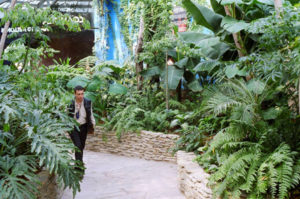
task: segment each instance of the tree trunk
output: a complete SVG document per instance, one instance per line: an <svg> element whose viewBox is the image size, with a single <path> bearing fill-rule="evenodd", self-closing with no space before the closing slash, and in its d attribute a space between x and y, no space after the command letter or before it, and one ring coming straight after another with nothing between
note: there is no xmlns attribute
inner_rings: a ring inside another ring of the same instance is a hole
<svg viewBox="0 0 300 199"><path fill-rule="evenodd" d="M5 42L7 35L8 30L10 23L10 21L7 21L5 24L4 29L2 33L0 44L0 59L1 59L4 48ZM12 10L14 7L16 3L16 0L12 0L10 6L9 10Z"/></svg>
<svg viewBox="0 0 300 199"><path fill-rule="evenodd" d="M169 94L168 79L168 55L166 51L166 73L165 77L166 91L166 109L169 110Z"/></svg>
<svg viewBox="0 0 300 199"><path fill-rule="evenodd" d="M137 89L140 90L142 89L143 81L143 79L140 73L143 69L143 62L138 62L138 59L139 55L143 50L143 40L144 26L144 22L143 17L141 17L140 22L138 38L137 46L136 51L136 69L137 85Z"/></svg>
<svg viewBox="0 0 300 199"><path fill-rule="evenodd" d="M274 0L274 5L276 13L276 16L279 17L280 17L280 15L282 8L282 0Z"/></svg>
<svg viewBox="0 0 300 199"><path fill-rule="evenodd" d="M233 33L232 36L233 34L233 38L236 46L238 50L238 54L240 58L241 57L245 56L245 55L242 50L243 50L243 48L239 41L238 34L239 33ZM231 16L233 15L231 14L229 9L228 6L224 6L224 7L226 14L226 15Z"/></svg>

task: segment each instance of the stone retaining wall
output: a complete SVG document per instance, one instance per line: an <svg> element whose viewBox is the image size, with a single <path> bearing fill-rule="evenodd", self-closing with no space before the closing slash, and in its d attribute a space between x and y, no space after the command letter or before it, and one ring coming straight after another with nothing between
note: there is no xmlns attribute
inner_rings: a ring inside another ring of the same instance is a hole
<svg viewBox="0 0 300 199"><path fill-rule="evenodd" d="M183 151L178 151L177 154L177 162L178 174L180 190L183 192L187 199L208 199L212 198L212 193L211 189L207 186L209 175L195 162L192 161L194 160L196 156L192 153L188 153Z"/></svg>
<svg viewBox="0 0 300 199"><path fill-rule="evenodd" d="M56 183L56 180L54 175L49 175L48 171L44 170L38 174L39 180L40 178L41 183L38 187L38 194L37 198L40 199L57 199L61 198L62 192L63 191L59 189Z"/></svg>
<svg viewBox="0 0 300 199"><path fill-rule="evenodd" d="M141 131L139 134L135 133L126 133L122 135L120 141L116 138L115 132L105 132L98 127L96 127L94 135L88 135L87 142L86 140L85 150L89 150L97 152L112 153L125 156L132 157L137 157L149 160L176 162L176 156L171 153L170 150L174 146L175 142L179 137L178 135L170 134L166 134L154 132L146 131ZM105 136L105 139L102 137Z"/></svg>

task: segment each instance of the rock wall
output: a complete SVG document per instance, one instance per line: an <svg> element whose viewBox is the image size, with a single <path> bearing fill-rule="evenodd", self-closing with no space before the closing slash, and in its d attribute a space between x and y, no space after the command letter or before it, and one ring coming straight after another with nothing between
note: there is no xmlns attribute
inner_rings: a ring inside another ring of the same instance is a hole
<svg viewBox="0 0 300 199"><path fill-rule="evenodd" d="M176 156L172 154L171 150L179 136L177 135L159 133L155 132L145 131L141 131L139 134L135 133L126 133L118 140L114 132L105 132L98 127L97 126L94 135L88 135L86 143L85 150L89 150L98 152L111 153L122 155L130 157L137 157L142 158L148 160L165 161L172 162L176 163Z"/></svg>
<svg viewBox="0 0 300 199"><path fill-rule="evenodd" d="M56 199L61 198L62 192L63 191L59 189L57 185L56 180L54 175L49 175L48 171L44 170L38 174L41 183L38 188L39 193L38 194L37 198L40 199Z"/></svg>
<svg viewBox="0 0 300 199"><path fill-rule="evenodd" d="M207 186L209 175L195 162L192 161L194 160L196 156L192 153L188 153L183 151L178 151L177 154L177 162L178 174L180 190L183 192L187 199L208 199L212 198L212 193L211 189Z"/></svg>

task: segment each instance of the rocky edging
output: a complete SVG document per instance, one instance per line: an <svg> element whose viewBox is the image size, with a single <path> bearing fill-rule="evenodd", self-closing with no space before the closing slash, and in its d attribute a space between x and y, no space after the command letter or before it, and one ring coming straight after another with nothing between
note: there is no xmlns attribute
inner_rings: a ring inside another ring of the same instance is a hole
<svg viewBox="0 0 300 199"><path fill-rule="evenodd" d="M207 186L208 180L208 179L210 175L205 172L197 163L192 161L196 158L196 157L194 153L190 152L191 153L188 153L184 151L178 151L177 154L177 160L178 176L179 186L181 191L183 192L187 199L208 199L212 198L212 193L211 189Z"/></svg>
<svg viewBox="0 0 300 199"><path fill-rule="evenodd" d="M154 132L146 131L142 131L139 133L124 133L119 141L116 136L115 132L104 132L101 128L97 127L94 135L88 135L87 142L86 140L85 150L89 150L97 152L111 153L125 156L130 157L136 157L148 160L163 161L172 162L176 163L176 155L172 154L171 150L175 146L175 142L179 137L178 135L170 134L166 134Z"/></svg>

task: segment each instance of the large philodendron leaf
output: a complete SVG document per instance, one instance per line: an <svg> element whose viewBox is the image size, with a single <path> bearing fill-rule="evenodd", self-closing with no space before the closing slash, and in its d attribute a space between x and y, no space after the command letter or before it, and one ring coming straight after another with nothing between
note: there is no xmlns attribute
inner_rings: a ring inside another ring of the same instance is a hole
<svg viewBox="0 0 300 199"><path fill-rule="evenodd" d="M208 72L212 71L216 66L220 64L220 62L215 60L207 60L209 61L200 62L194 69L194 71L199 72L207 71Z"/></svg>
<svg viewBox="0 0 300 199"><path fill-rule="evenodd" d="M215 36L194 32L185 32L179 34L180 38L186 43L193 44L197 47L200 48L199 53L211 59L217 59L221 57L226 51L230 49L230 46L223 42L221 42L219 37L213 37Z"/></svg>
<svg viewBox="0 0 300 199"><path fill-rule="evenodd" d="M114 83L110 85L109 89L109 93L112 94L126 94L127 92L127 88L124 86L118 83Z"/></svg>
<svg viewBox="0 0 300 199"><path fill-rule="evenodd" d="M230 46L223 42L220 42L215 45L211 47L214 50L212 51L206 55L208 56L206 57L210 57L212 59L220 59L224 54L224 53L230 49Z"/></svg>
<svg viewBox="0 0 300 199"><path fill-rule="evenodd" d="M140 73L143 77L147 78L157 75L159 75L161 72L160 68L157 66L153 66L155 67L152 67L148 69L144 70Z"/></svg>
<svg viewBox="0 0 300 199"><path fill-rule="evenodd" d="M245 3L241 0L216 0L222 5L237 4L242 4Z"/></svg>
<svg viewBox="0 0 300 199"><path fill-rule="evenodd" d="M178 33L180 39L184 41L184 42L189 44L193 44L197 46L203 39L207 39L212 37L212 35L209 35L197 32L180 32L182 33Z"/></svg>
<svg viewBox="0 0 300 199"><path fill-rule="evenodd" d="M226 67L225 71L225 75L230 79L234 77L238 74L239 70L236 66L237 65L230 65Z"/></svg>
<svg viewBox="0 0 300 199"><path fill-rule="evenodd" d="M179 83L179 82L182 78L184 73L184 70L178 69L174 66L168 66L168 83L169 89L175 90L177 87Z"/></svg>
<svg viewBox="0 0 300 199"><path fill-rule="evenodd" d="M242 30L247 29L245 28L249 27L249 24L242 20L237 20L231 17L227 16L223 18L221 25L224 29L231 33L236 33L241 31Z"/></svg>
<svg viewBox="0 0 300 199"><path fill-rule="evenodd" d="M213 31L214 32L218 32L220 29L220 24L222 20L223 16L218 14L207 8L203 6L201 6L195 3L191 0L183 0L183 4L189 13L191 13L193 17L197 24L201 25Z"/></svg>
<svg viewBox="0 0 300 199"><path fill-rule="evenodd" d="M102 80L96 76L95 75L92 81L91 81L87 87L87 91L95 92L96 91L100 89L103 84L104 84Z"/></svg>
<svg viewBox="0 0 300 199"><path fill-rule="evenodd" d="M204 39L199 42L197 46L198 47L200 48L200 52L205 56L211 59L219 59L226 51L230 49L230 46L225 43L220 41L220 38L216 37L212 37L210 38Z"/></svg>
<svg viewBox="0 0 300 199"><path fill-rule="evenodd" d="M210 0L211 5L214 11L215 12L223 16L226 16L225 10L223 5L220 4L218 0Z"/></svg>
<svg viewBox="0 0 300 199"><path fill-rule="evenodd" d="M179 67L179 68L183 68L187 65L189 58L187 57L184 58L175 63L175 65Z"/></svg>
<svg viewBox="0 0 300 199"><path fill-rule="evenodd" d="M97 97L95 93L87 91L84 93L84 94L86 98L92 101L93 102L97 101L96 100L96 96Z"/></svg>
<svg viewBox="0 0 300 199"><path fill-rule="evenodd" d="M85 88L89 82L90 80L84 76L77 76L75 77L68 82L67 85L68 88L74 88L79 85Z"/></svg>
<svg viewBox="0 0 300 199"><path fill-rule="evenodd" d="M196 79L195 79L187 85L189 89L193 91L194 92L198 92L203 90L203 88L200 84L200 82Z"/></svg>
<svg viewBox="0 0 300 199"><path fill-rule="evenodd" d="M168 88L172 90L174 90L176 89L178 85L180 80L183 78L184 70L178 68L174 66L168 66ZM161 75L161 76L165 81L166 77L166 71L165 69Z"/></svg>

